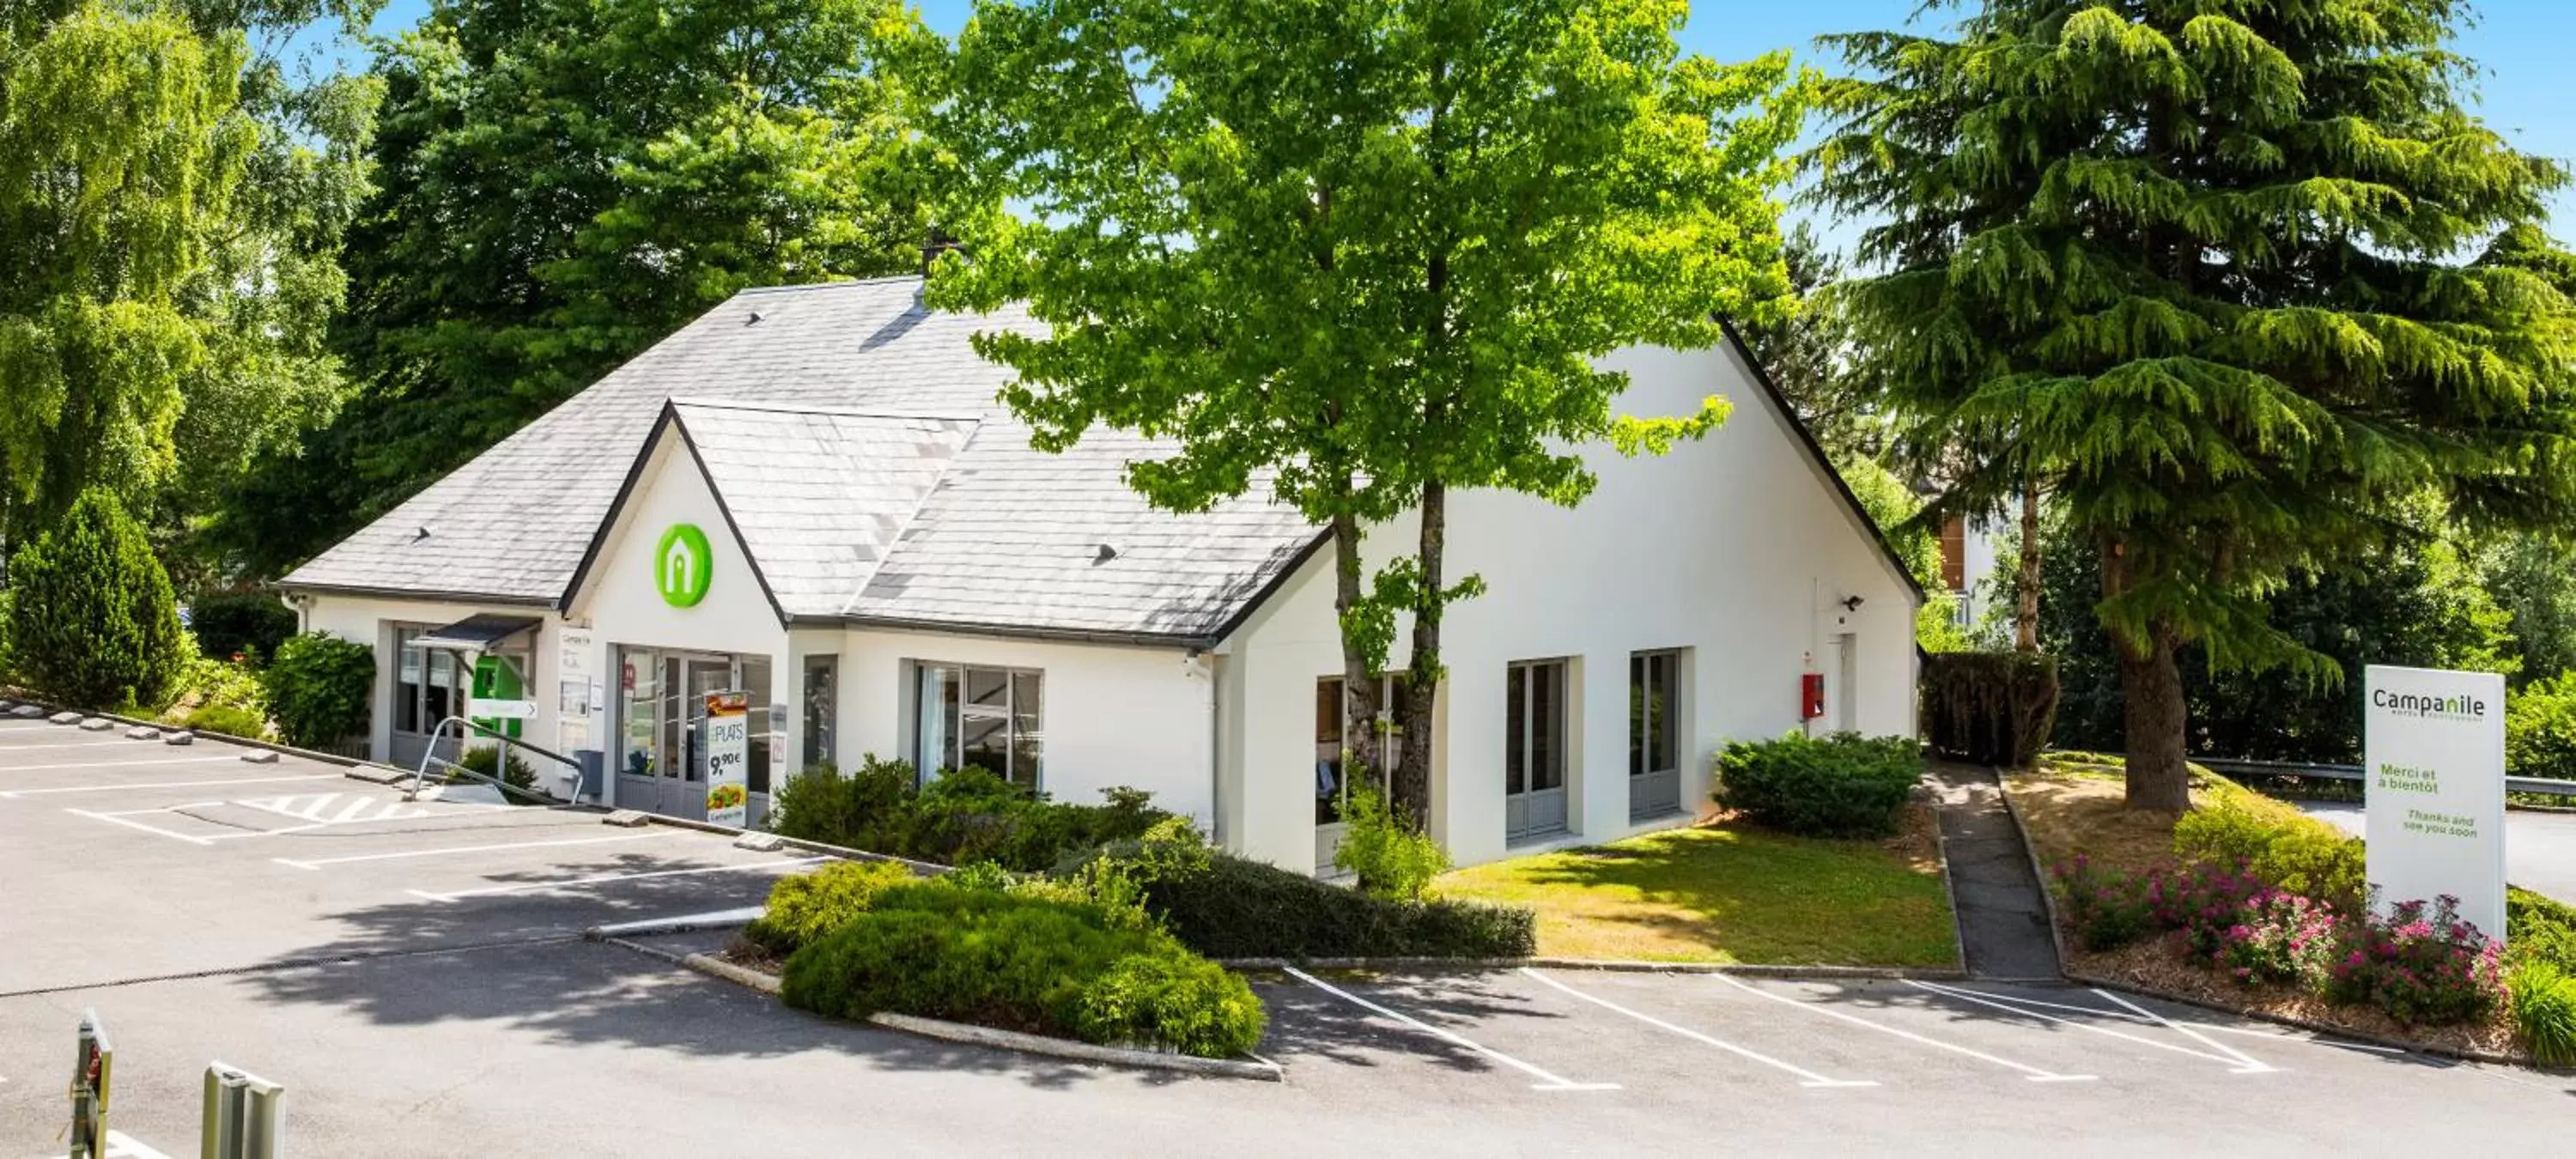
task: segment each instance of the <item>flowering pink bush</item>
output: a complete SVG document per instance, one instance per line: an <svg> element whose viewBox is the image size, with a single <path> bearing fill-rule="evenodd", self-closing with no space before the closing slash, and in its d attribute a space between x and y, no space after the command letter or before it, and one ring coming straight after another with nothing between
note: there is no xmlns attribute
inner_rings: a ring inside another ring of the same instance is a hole
<svg viewBox="0 0 2576 1159"><path fill-rule="evenodd" d="M2295 894L2266 888L2244 907L2237 922L2225 931L2213 964L2225 968L2240 981L2292 982L2311 987L2321 986L2327 977L2340 942L2338 917L2330 905Z"/></svg>
<svg viewBox="0 0 2576 1159"><path fill-rule="evenodd" d="M2368 1004L2407 1024L2439 1024L2472 1021L2486 1016L2504 996L2499 946L2456 915L2456 898L2445 895L2430 906L2420 899L2395 905L2386 918L2367 916L2344 922L2325 981L2324 996L2336 1003Z"/></svg>
<svg viewBox="0 0 2576 1159"><path fill-rule="evenodd" d="M2246 911L2268 887L2248 873L2201 864L2174 872L2156 871L2150 874L2147 895L2157 927L2183 931L2191 952L2205 961L2216 963L2228 942L2230 932L2245 923Z"/></svg>
<svg viewBox="0 0 2576 1159"><path fill-rule="evenodd" d="M2151 932L2152 908L2148 898L2150 881L2117 869L2097 868L2081 855L2070 864L2058 866L2054 874L2056 887L2079 944L2088 951L2107 951L2131 943Z"/></svg>

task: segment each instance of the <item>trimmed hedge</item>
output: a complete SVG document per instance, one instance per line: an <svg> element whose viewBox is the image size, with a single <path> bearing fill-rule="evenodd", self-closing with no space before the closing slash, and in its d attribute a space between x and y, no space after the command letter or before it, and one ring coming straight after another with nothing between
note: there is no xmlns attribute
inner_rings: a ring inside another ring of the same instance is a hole
<svg viewBox="0 0 2576 1159"><path fill-rule="evenodd" d="M810 873L791 875L779 879L770 890L763 915L744 928L743 938L783 957L857 918L888 888L917 880L914 874L902 864L873 861L834 861Z"/></svg>
<svg viewBox="0 0 2576 1159"><path fill-rule="evenodd" d="M1922 778L1923 762L1918 743L1903 737L1865 738L1855 733L1839 733L1820 739L1793 731L1776 740L1731 742L1719 756L1714 801L1723 808L1742 812L1757 823L1789 833L1825 837L1882 837L1896 832L1901 811Z"/></svg>
<svg viewBox="0 0 2576 1159"><path fill-rule="evenodd" d="M780 993L789 1006L856 1020L882 1011L912 1014L1108 1044L1167 1048L1208 1057L1242 1056L1259 1043L1267 1015L1243 979L1199 957L1164 933L1112 926L1096 906L924 882L881 890L868 909L788 957Z"/></svg>
<svg viewBox="0 0 2576 1159"><path fill-rule="evenodd" d="M1092 805L1051 801L978 768L950 771L916 790L912 767L907 762L878 760L871 754L854 774L842 777L830 765L819 765L792 779L774 801L768 827L782 835L952 866L988 860L1014 872L1040 872L1055 867L1065 856L1136 838L1172 815L1151 805L1149 793L1118 786L1103 791L1104 804Z"/></svg>
<svg viewBox="0 0 2576 1159"><path fill-rule="evenodd" d="M2197 808L2178 819L2173 832L2175 852L2186 860L2210 863L2223 868L2241 867L2270 886L2330 903L2344 912L2359 912L2366 896L2364 843L2327 822L2303 816L2267 816L2230 798Z"/></svg>
<svg viewBox="0 0 2576 1159"><path fill-rule="evenodd" d="M1921 709L1926 741L1937 752L1974 763L2027 768L2050 740L2060 696L2056 659L2042 654L2015 652L1951 652L1925 655L1921 679Z"/></svg>
<svg viewBox="0 0 2576 1159"><path fill-rule="evenodd" d="M62 521L19 549L9 565L8 668L36 690L77 709L134 707L157 712L175 696L187 657L171 583L140 527L108 492L94 489L79 496Z"/></svg>
<svg viewBox="0 0 2576 1159"><path fill-rule="evenodd" d="M1450 957L1510 958L1532 956L1536 946L1536 915L1528 909L1451 899L1405 901L1371 896L1257 861L1216 852L1201 865L1178 868L1139 880L1147 912L1190 948L1216 958Z"/></svg>
<svg viewBox="0 0 2576 1159"><path fill-rule="evenodd" d="M271 713L287 743L304 746L324 746L368 731L376 669L372 648L318 631L290 637L278 645L262 677Z"/></svg>

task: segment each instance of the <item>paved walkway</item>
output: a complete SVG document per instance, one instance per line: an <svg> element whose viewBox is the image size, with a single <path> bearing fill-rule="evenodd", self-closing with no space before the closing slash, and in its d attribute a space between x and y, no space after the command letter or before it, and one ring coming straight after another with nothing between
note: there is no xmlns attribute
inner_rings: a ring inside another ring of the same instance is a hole
<svg viewBox="0 0 2576 1159"><path fill-rule="evenodd" d="M1976 977L2002 979L2054 979L2060 971L2039 881L2032 868L2022 835L2003 801L1992 769L1937 761L1931 768L1953 899L1968 971Z"/></svg>

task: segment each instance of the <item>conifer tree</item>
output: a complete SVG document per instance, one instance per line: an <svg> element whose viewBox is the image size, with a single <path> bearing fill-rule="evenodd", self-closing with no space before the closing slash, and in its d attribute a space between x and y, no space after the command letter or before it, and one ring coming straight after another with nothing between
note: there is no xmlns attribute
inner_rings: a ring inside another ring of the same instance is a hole
<svg viewBox="0 0 2576 1159"><path fill-rule="evenodd" d="M1864 77L1834 82L1822 98L1834 131L1810 156L1822 204L1888 219L1862 237L1860 262L1883 271L1851 284L1844 302L1866 361L1917 438L1977 449L1942 503L1956 510L1985 508L2032 477L2045 481L2078 539L2099 554L2103 587L2096 613L2118 650L2132 808L2186 808L2185 701L2176 652L2195 642L2218 670L2289 666L2332 681L2338 669L2264 621L2263 598L2295 574L2324 572L2407 533L2394 511L2429 492L2461 523L2534 524L2563 519L2570 499L2570 302L2539 273L2533 230L2565 171L2514 149L2462 106L2471 66L2448 46L2468 12L2454 0L1986 0L1959 20L1957 40L1886 32L1829 38Z"/></svg>

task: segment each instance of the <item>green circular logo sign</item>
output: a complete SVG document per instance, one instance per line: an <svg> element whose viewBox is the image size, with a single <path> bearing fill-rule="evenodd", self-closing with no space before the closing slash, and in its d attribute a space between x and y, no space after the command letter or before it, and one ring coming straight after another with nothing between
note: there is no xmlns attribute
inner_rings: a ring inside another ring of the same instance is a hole
<svg viewBox="0 0 2576 1159"><path fill-rule="evenodd" d="M666 603L675 607L690 607L700 602L707 592L711 576L711 552L707 538L697 526L679 523L665 531L659 540L653 563L657 590Z"/></svg>

